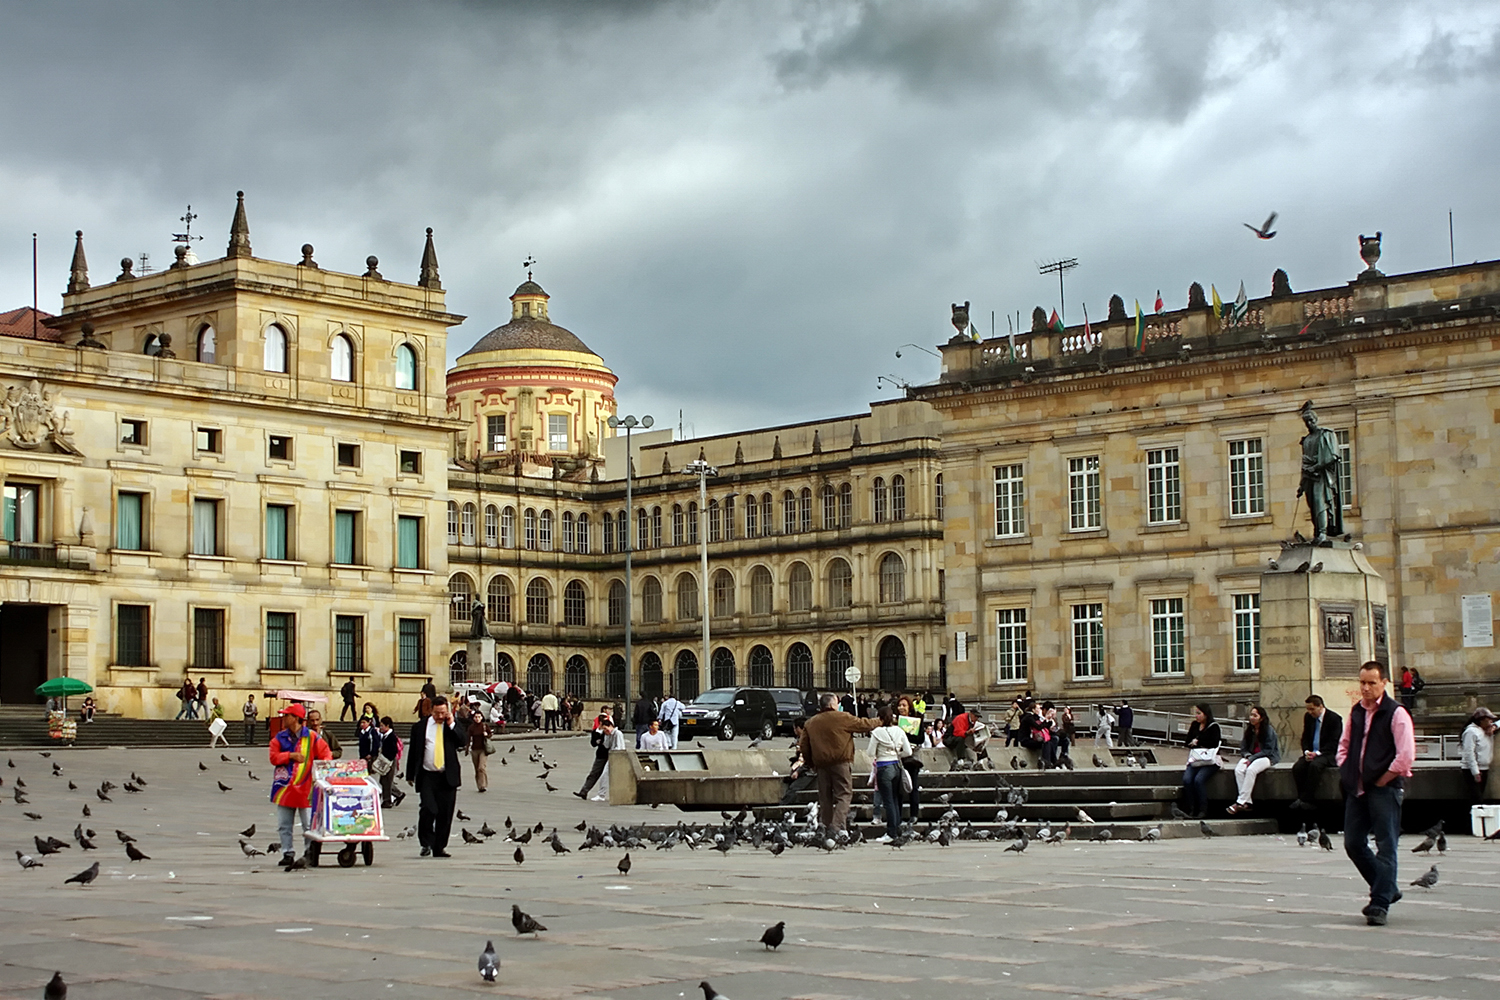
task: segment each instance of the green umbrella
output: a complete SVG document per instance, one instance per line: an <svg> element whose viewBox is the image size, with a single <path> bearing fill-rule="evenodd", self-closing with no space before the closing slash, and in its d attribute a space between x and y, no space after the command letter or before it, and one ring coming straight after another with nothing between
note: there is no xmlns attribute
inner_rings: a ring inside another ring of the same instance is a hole
<svg viewBox="0 0 1500 1000"><path fill-rule="evenodd" d="M94 689L87 683L72 677L55 677L38 686L35 690L35 694L50 697L89 693Z"/></svg>

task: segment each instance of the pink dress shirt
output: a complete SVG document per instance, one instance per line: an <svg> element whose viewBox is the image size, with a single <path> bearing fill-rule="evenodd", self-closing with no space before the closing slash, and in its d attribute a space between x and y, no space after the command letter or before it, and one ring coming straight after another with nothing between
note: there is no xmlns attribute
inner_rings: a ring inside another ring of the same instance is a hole
<svg viewBox="0 0 1500 1000"><path fill-rule="evenodd" d="M1391 719L1391 731L1397 754L1387 770L1399 776L1411 776L1415 757L1414 725L1410 714L1403 706L1397 705ZM1341 735L1336 760L1341 767L1348 755L1351 727L1346 724ZM1365 711L1365 731L1361 746L1367 748L1369 731L1375 717L1375 709L1360 702ZM1363 795L1365 790L1361 776L1356 795Z"/></svg>

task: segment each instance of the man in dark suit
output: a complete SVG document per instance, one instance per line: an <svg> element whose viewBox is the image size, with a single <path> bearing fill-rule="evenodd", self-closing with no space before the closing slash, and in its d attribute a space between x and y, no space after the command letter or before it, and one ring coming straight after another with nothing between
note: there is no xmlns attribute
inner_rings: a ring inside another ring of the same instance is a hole
<svg viewBox="0 0 1500 1000"><path fill-rule="evenodd" d="M1324 770L1336 766L1336 755L1342 732L1342 719L1338 714L1326 708L1322 698L1314 694L1306 698L1306 711L1301 740L1301 755L1293 764L1292 771L1297 790L1297 798L1290 806L1294 809L1311 810L1316 808L1316 791Z"/></svg>
<svg viewBox="0 0 1500 1000"><path fill-rule="evenodd" d="M420 798L418 832L422 857L446 858L451 856L446 850L456 804L456 792L461 783L462 734L458 732L446 697L439 695L432 699L432 711L429 717L414 724L410 737L406 773L407 782L414 784Z"/></svg>

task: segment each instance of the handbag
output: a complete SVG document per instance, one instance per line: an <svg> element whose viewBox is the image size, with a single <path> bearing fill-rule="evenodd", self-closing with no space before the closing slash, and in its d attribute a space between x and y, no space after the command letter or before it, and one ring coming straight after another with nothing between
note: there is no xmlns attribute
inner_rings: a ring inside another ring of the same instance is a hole
<svg viewBox="0 0 1500 1000"><path fill-rule="evenodd" d="M1218 747L1194 747L1189 749L1187 764L1191 767L1208 766L1221 766Z"/></svg>
<svg viewBox="0 0 1500 1000"><path fill-rule="evenodd" d="M901 768L901 784L903 793L909 795L913 790L914 785L911 772L903 765Z"/></svg>
<svg viewBox="0 0 1500 1000"><path fill-rule="evenodd" d="M497 750L496 745L487 734L483 739L483 746L482 744L483 753L487 756L495 754Z"/></svg>
<svg viewBox="0 0 1500 1000"><path fill-rule="evenodd" d="M382 755L377 755L369 767L369 771L373 774L379 777L383 777L394 766L394 761Z"/></svg>

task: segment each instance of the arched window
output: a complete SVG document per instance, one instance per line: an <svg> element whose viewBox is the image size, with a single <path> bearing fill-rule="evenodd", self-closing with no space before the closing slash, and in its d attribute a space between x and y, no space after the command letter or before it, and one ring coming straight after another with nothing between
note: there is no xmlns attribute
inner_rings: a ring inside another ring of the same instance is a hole
<svg viewBox="0 0 1500 1000"><path fill-rule="evenodd" d="M715 688L724 688L736 686L736 667L734 654L729 648L721 646L714 650L711 659L711 668L710 687Z"/></svg>
<svg viewBox="0 0 1500 1000"><path fill-rule="evenodd" d="M825 690L842 691L851 689L851 685L846 676L847 669L855 664L849 644L843 640L836 640L829 645L826 654L826 665Z"/></svg>
<svg viewBox="0 0 1500 1000"><path fill-rule="evenodd" d="M495 548L499 542L499 510L492 504L485 507L484 518L484 545Z"/></svg>
<svg viewBox="0 0 1500 1000"><path fill-rule="evenodd" d="M770 493L764 493L761 499L761 536L770 536L773 532L773 501Z"/></svg>
<svg viewBox="0 0 1500 1000"><path fill-rule="evenodd" d="M642 692L648 697L660 697L664 691L663 665L659 656L654 652L648 652L641 657L640 666L640 684Z"/></svg>
<svg viewBox="0 0 1500 1000"><path fill-rule="evenodd" d="M788 593L789 609L794 612L803 612L811 610L813 601L812 573L805 563L794 562L788 570Z"/></svg>
<svg viewBox="0 0 1500 1000"><path fill-rule="evenodd" d="M541 578L535 578L528 583L526 591L527 623L545 625L550 623L550 589L546 581Z"/></svg>
<svg viewBox="0 0 1500 1000"><path fill-rule="evenodd" d="M848 562L841 558L835 558L829 563L827 575L827 606L832 609L846 609L852 607L852 572Z"/></svg>
<svg viewBox="0 0 1500 1000"><path fill-rule="evenodd" d="M787 652L787 671L788 685L802 691L807 691L814 688L813 656L809 647L799 641L793 644Z"/></svg>
<svg viewBox="0 0 1500 1000"><path fill-rule="evenodd" d="M473 581L466 573L456 573L449 580L449 591L450 619L455 622L470 620L471 607L473 603Z"/></svg>
<svg viewBox="0 0 1500 1000"><path fill-rule="evenodd" d="M652 547L658 549L662 547L662 511L660 506L652 507L651 530Z"/></svg>
<svg viewBox="0 0 1500 1000"><path fill-rule="evenodd" d="M543 695L551 691L553 686L553 671L552 662L549 657L544 654L539 653L532 656L528 663L526 687L526 691L539 695Z"/></svg>
<svg viewBox="0 0 1500 1000"><path fill-rule="evenodd" d="M626 697L625 684L626 679L625 662L622 656L615 654L608 658L606 666L606 697L623 699Z"/></svg>
<svg viewBox="0 0 1500 1000"><path fill-rule="evenodd" d="M712 617L731 617L735 611L735 584L733 575L727 570L721 569L714 573L712 580L713 590Z"/></svg>
<svg viewBox="0 0 1500 1000"><path fill-rule="evenodd" d="M539 516L538 549L542 551L553 551L553 528L554 518L551 510L543 510Z"/></svg>
<svg viewBox="0 0 1500 1000"><path fill-rule="evenodd" d="M418 388L417 379L418 366L416 350L409 344L403 343L397 347L395 359L395 387L399 390L414 390Z"/></svg>
<svg viewBox="0 0 1500 1000"><path fill-rule="evenodd" d="M873 518L876 523L882 523L887 520L888 512L888 495L885 480L881 477L876 477L873 481L872 487L873 495Z"/></svg>
<svg viewBox="0 0 1500 1000"><path fill-rule="evenodd" d="M564 593L564 622L565 626L581 627L586 625L586 610L587 600L584 586L580 580L573 580L566 585Z"/></svg>
<svg viewBox="0 0 1500 1000"><path fill-rule="evenodd" d="M451 544L458 544L460 528L458 503L450 500L447 504L447 541Z"/></svg>
<svg viewBox="0 0 1500 1000"><path fill-rule="evenodd" d="M497 681L503 681L513 684L515 680L515 662L508 653L496 652L496 665Z"/></svg>
<svg viewBox="0 0 1500 1000"><path fill-rule="evenodd" d="M798 530L805 532L812 531L812 491L805 487L798 493Z"/></svg>
<svg viewBox="0 0 1500 1000"><path fill-rule="evenodd" d="M487 615L490 621L508 623L512 621L513 588L508 578L498 575L490 580L487 590Z"/></svg>
<svg viewBox="0 0 1500 1000"><path fill-rule="evenodd" d="M515 511L513 507L507 505L501 513L500 528L500 545L505 548L515 548Z"/></svg>
<svg viewBox="0 0 1500 1000"><path fill-rule="evenodd" d="M752 686L765 687L774 686L774 659L770 650L765 645L757 645L751 649L748 659L749 682Z"/></svg>
<svg viewBox="0 0 1500 1000"><path fill-rule="evenodd" d="M659 580L653 576L647 576L642 584L642 622L652 624L659 623L663 620L662 589Z"/></svg>
<svg viewBox="0 0 1500 1000"><path fill-rule="evenodd" d="M263 353L263 370L270 372L283 373L287 372L288 341L285 331L278 324L272 324L265 329Z"/></svg>
<svg viewBox="0 0 1500 1000"><path fill-rule="evenodd" d="M623 582L614 579L609 585L607 601L607 621L609 626L619 626L624 624L626 591Z"/></svg>
<svg viewBox="0 0 1500 1000"><path fill-rule="evenodd" d="M838 526L842 529L850 528L852 524L852 485L844 482L839 489L838 508Z"/></svg>
<svg viewBox="0 0 1500 1000"><path fill-rule="evenodd" d="M680 650L675 659L676 697L685 702L695 700L699 694L700 684L698 662L695 654L689 650Z"/></svg>
<svg viewBox="0 0 1500 1000"><path fill-rule="evenodd" d="M773 605L773 582L771 572L764 566L759 565L752 568L750 581L751 595L751 615L767 615L772 613Z"/></svg>
<svg viewBox="0 0 1500 1000"><path fill-rule="evenodd" d="M791 490L783 491L782 502L782 534L794 534L797 529L797 503L795 495Z"/></svg>
<svg viewBox="0 0 1500 1000"><path fill-rule="evenodd" d="M686 516L687 522L687 543L696 546L699 542L699 507L695 500L688 504Z"/></svg>
<svg viewBox="0 0 1500 1000"><path fill-rule="evenodd" d="M352 341L347 335L339 334L334 337L331 345L330 366L330 375L333 380L348 382L354 381L354 350Z"/></svg>
<svg viewBox="0 0 1500 1000"><path fill-rule="evenodd" d="M534 509L528 508L523 512L523 526L524 548L528 550L535 550L537 545L536 513Z"/></svg>
<svg viewBox="0 0 1500 1000"><path fill-rule="evenodd" d="M605 512L602 517L603 550L605 554L612 554L615 550L614 527L614 520L611 513Z"/></svg>
<svg viewBox="0 0 1500 1000"><path fill-rule="evenodd" d="M943 520L944 516L944 484L943 473L938 473L935 478L934 501L934 512L937 519Z"/></svg>
<svg viewBox="0 0 1500 1000"><path fill-rule="evenodd" d="M890 691L902 690L906 688L906 656L904 646L900 639L894 636L889 636L881 642L879 649L879 681L880 689Z"/></svg>
<svg viewBox="0 0 1500 1000"><path fill-rule="evenodd" d="M723 537L725 541L731 541L735 539L734 496L725 497L722 508L723 520Z"/></svg>
<svg viewBox="0 0 1500 1000"><path fill-rule="evenodd" d="M637 513L637 520L636 543L637 547L644 547L648 544L649 536L649 516L648 511L644 508L640 508Z"/></svg>
<svg viewBox="0 0 1500 1000"><path fill-rule="evenodd" d="M471 502L463 505L461 513L461 533L462 543L468 545L474 545L476 534L476 506Z"/></svg>
<svg viewBox="0 0 1500 1000"><path fill-rule="evenodd" d="M564 690L566 695L582 699L589 698L589 673L587 660L582 655L574 655L568 659L565 667Z"/></svg>
<svg viewBox="0 0 1500 1000"><path fill-rule="evenodd" d="M906 516L906 493L904 477L900 474L892 477L890 485L890 497L891 521L903 521Z"/></svg>
<svg viewBox="0 0 1500 1000"><path fill-rule="evenodd" d="M881 603L898 603L905 601L905 578L904 563L899 554L892 552L882 557L879 566L879 599Z"/></svg>
<svg viewBox="0 0 1500 1000"><path fill-rule="evenodd" d="M677 546L684 544L684 521L682 507L675 503L672 508L672 545Z"/></svg>
<svg viewBox="0 0 1500 1000"><path fill-rule="evenodd" d="M758 537L758 519L759 508L755 498L752 494L747 499L745 507L745 537L750 538Z"/></svg>
<svg viewBox="0 0 1500 1000"><path fill-rule="evenodd" d="M212 325L204 325L199 330L196 336L196 354L198 362L212 364L216 363L216 331Z"/></svg>
<svg viewBox="0 0 1500 1000"><path fill-rule="evenodd" d="M708 519L708 539L710 543L718 543L721 539L721 513L718 498L713 498L708 501L707 515Z"/></svg>
<svg viewBox="0 0 1500 1000"><path fill-rule="evenodd" d="M591 550L590 519L587 513L578 514L575 543L575 551L580 554L589 554Z"/></svg>
<svg viewBox="0 0 1500 1000"><path fill-rule="evenodd" d="M565 511L561 516L562 538L562 551L571 554L574 550L574 517L570 511Z"/></svg>
<svg viewBox="0 0 1500 1000"><path fill-rule="evenodd" d="M675 586L677 598L677 620L697 620L699 616L698 587L696 579L691 573L681 573L676 579Z"/></svg>
<svg viewBox="0 0 1500 1000"><path fill-rule="evenodd" d="M837 493L832 485L824 485L820 491L822 510L822 526L826 531L839 528L837 512Z"/></svg>

